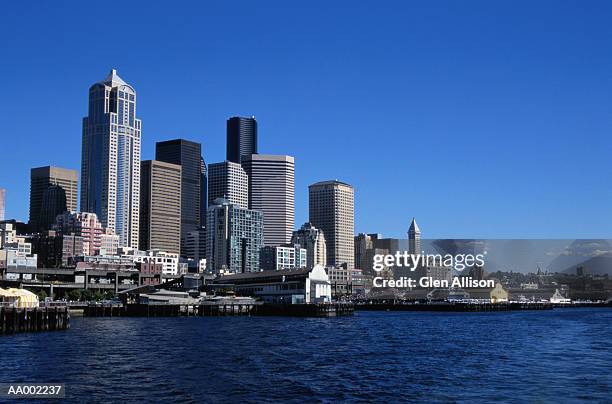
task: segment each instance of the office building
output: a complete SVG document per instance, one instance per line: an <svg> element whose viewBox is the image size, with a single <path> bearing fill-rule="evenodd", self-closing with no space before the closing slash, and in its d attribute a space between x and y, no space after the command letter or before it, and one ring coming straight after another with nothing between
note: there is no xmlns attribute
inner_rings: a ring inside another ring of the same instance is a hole
<svg viewBox="0 0 612 404"><path fill-rule="evenodd" d="M82 157L81 174L81 211L95 213L105 228L109 228L115 234L119 235L120 245L138 248L139 226L141 129L141 121L136 118L136 92L133 87L122 80L114 69L103 81L93 84L89 90L89 103L88 116L83 119Z"/></svg>
<svg viewBox="0 0 612 404"><path fill-rule="evenodd" d="M227 155L226 160L236 163L241 163L242 156L257 154L257 122L255 117L248 118L242 117L233 117L227 120L227 137L226 141Z"/></svg>
<svg viewBox="0 0 612 404"><path fill-rule="evenodd" d="M345 264L349 270L354 268L354 191L351 185L336 180L317 182L309 186L309 215L312 225L322 230L325 236L327 251L327 265L337 267Z"/></svg>
<svg viewBox="0 0 612 404"><path fill-rule="evenodd" d="M43 231L48 229L54 222L55 216L64 212L77 209L77 198L78 186L77 171L58 167L48 166L31 169L30 178L30 192L29 223L33 231Z"/></svg>
<svg viewBox="0 0 612 404"><path fill-rule="evenodd" d="M294 157L283 155L251 154L242 156L242 165L248 177L249 208L263 212L264 222L264 246L274 246L289 243L294 227L294 207L295 203L294 188Z"/></svg>
<svg viewBox="0 0 612 404"><path fill-rule="evenodd" d="M204 224L204 220L201 216L202 206L202 188L204 186L203 167L205 171L205 165L202 156L200 143L182 139L175 139L156 143L156 160L174 164L180 165L182 170L181 187L181 255L190 258L194 258L186 253L185 246L187 234L191 232L198 231Z"/></svg>
<svg viewBox="0 0 612 404"><path fill-rule="evenodd" d="M179 254L181 249L181 166L174 164L153 160L141 162L141 180L140 233L139 240L140 250L149 250L158 249L170 253Z"/></svg>
<svg viewBox="0 0 612 404"><path fill-rule="evenodd" d="M316 265L320 265L324 266L327 265L326 244L325 236L321 230L314 227L311 223L307 222L298 230L293 232L291 240L291 244L298 244L307 250L307 260L306 264L307 268L312 268Z"/></svg>
<svg viewBox="0 0 612 404"><path fill-rule="evenodd" d="M298 244L296 245L286 244L288 245L276 246L264 246L260 252L260 270L277 270L301 268L307 268L307 251Z"/></svg>
<svg viewBox="0 0 612 404"><path fill-rule="evenodd" d="M247 209L249 205L248 200L249 196L248 191L248 177L245 171L240 164L235 163L228 161L224 162L209 164L208 169L208 205L211 206L216 199L221 198L226 199L229 203L237 205L242 208Z"/></svg>
<svg viewBox="0 0 612 404"><path fill-rule="evenodd" d="M363 297L365 296L366 280L361 269L348 269L343 266L341 267L327 267L326 271L328 275L331 286L332 297L338 298L342 296L353 296L357 295Z"/></svg>
<svg viewBox="0 0 612 404"><path fill-rule="evenodd" d="M200 223L201 227L205 227L206 216L206 212L208 205L208 181L207 166L202 156L200 162Z"/></svg>
<svg viewBox="0 0 612 404"><path fill-rule="evenodd" d="M6 195L6 191L4 188L0 188L0 221L4 220L5 218L5 207Z"/></svg>
<svg viewBox="0 0 612 404"><path fill-rule="evenodd" d="M83 238L83 250L81 256L110 255L116 255L120 240L119 236L112 233L111 229L105 229L95 213L83 212L66 212L57 216L55 225L52 227L58 234L79 236Z"/></svg>
<svg viewBox="0 0 612 404"><path fill-rule="evenodd" d="M243 208L224 199L219 198L210 205L207 212L207 249L207 270L215 274L222 273L235 273L256 272L260 270L259 265L260 250L263 246L263 216L261 212Z"/></svg>
<svg viewBox="0 0 612 404"><path fill-rule="evenodd" d="M187 264L180 262L179 254L174 254L159 250L150 250L144 251L136 249L123 247L119 249L118 253L122 258L131 260L138 266L142 264L154 264L161 265L163 275L178 276L187 273Z"/></svg>
<svg viewBox="0 0 612 404"><path fill-rule="evenodd" d="M187 233L184 240L183 247L183 256L195 262L198 262L206 259L206 231L204 226L199 230ZM204 215L204 220L206 217Z"/></svg>
<svg viewBox="0 0 612 404"><path fill-rule="evenodd" d="M410 254L422 254L421 245L421 232L414 218L413 217L408 231L409 251Z"/></svg>

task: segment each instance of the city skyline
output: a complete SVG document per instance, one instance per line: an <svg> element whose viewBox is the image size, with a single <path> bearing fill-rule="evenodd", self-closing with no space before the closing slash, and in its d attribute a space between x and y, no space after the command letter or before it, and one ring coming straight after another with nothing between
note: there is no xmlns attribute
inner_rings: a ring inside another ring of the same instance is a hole
<svg viewBox="0 0 612 404"><path fill-rule="evenodd" d="M34 73L34 60L18 51L21 43L39 32L32 25L48 26L49 22L35 15L19 31L33 29L23 35L13 35L2 72L13 78L6 89L17 97L16 103L3 101L7 117L23 117L16 120L0 118L8 136L4 143L12 152L0 187L7 189L6 217L27 221L28 173L31 167L53 165L79 170L80 120L85 114L86 87L114 67L140 92L138 115L144 121L142 160L153 159L155 142L180 137L202 143L206 162L224 161L226 120L233 116L257 116L259 149L272 154L290 154L296 157L295 202L295 228L308 220L307 185L334 177L355 186L355 232L379 232L388 237L403 237L413 215L427 228L427 237L499 237L597 238L609 236L612 221L605 211L612 197L606 181L610 168L606 161L612 147L609 118L611 85L602 73L611 62L600 41L607 29L599 13L567 5L547 20L545 7L534 5L523 31L513 26L520 13L505 6L497 6L507 27L484 39L479 32L490 32L492 24L451 6L456 18L433 6L398 8L396 16L436 16L430 29L418 22L411 28L381 28L361 44L350 37L362 38L352 25L340 24L347 34L339 34L337 44L322 41L332 28L331 20L323 20L321 35L299 23L295 29L280 27L287 37L269 38L257 30L252 37L274 47L251 60L252 66L237 68L224 49L240 42L250 24L213 46L217 24L205 29L189 18L182 27L173 17L168 24L181 36L201 31L206 34L201 46L187 40L184 48L202 51L180 65L170 62L151 64L163 55L171 61L175 51L163 50L153 57L152 44L161 38L137 36L142 46L123 59L93 57L69 66L60 62L77 49L87 56L97 47L81 50L79 38L71 38ZM15 29L26 11L13 4L8 11L15 16L3 29ZM383 40L401 47L387 55L377 52L375 45ZM16 105L28 105L41 119L26 120ZM308 63L283 75L284 60ZM228 9L197 9L207 19L216 12L224 19ZM381 8L373 8L371 18L396 18ZM365 21L365 11L357 7L348 11L356 21ZM477 57L470 57L470 40L485 47ZM284 46L308 35L314 44L298 43L294 50ZM574 37L572 29L559 33L557 28L569 24L585 35ZM42 51L45 42L56 38L52 31L40 44L25 47ZM360 61L373 71L366 77L358 76ZM48 20L64 21L67 17L51 9ZM458 35L441 45L437 40L451 32ZM161 15L155 6L147 12L149 18ZM184 99L175 93L176 86L186 88ZM103 46L98 39L84 33L84 39ZM55 99L48 112L40 102ZM333 53L345 49L346 63ZM341 8L330 10L330 19L339 14ZM264 19L271 8L259 7ZM83 4L70 12L77 13L88 7ZM379 68L376 59L381 59L387 70ZM194 75L202 67L209 74ZM308 59L316 50L322 57ZM392 95L399 89L403 98ZM61 95L51 89L62 87ZM385 62L394 57L396 65ZM166 82L159 76L173 77Z"/></svg>

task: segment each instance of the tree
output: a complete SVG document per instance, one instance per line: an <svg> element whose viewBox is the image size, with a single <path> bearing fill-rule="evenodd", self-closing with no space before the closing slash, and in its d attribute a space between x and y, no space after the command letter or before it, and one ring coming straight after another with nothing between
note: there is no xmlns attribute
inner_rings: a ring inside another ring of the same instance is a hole
<svg viewBox="0 0 612 404"><path fill-rule="evenodd" d="M43 301L47 298L47 294L45 290L40 290L37 295L38 295L38 297L39 301Z"/></svg>
<svg viewBox="0 0 612 404"><path fill-rule="evenodd" d="M81 295L81 300L86 301L92 301L93 299L93 293L91 290L87 289L83 291Z"/></svg>
<svg viewBox="0 0 612 404"><path fill-rule="evenodd" d="M79 301L81 298L81 293L79 290L73 289L68 292L67 295L68 300L73 301Z"/></svg>

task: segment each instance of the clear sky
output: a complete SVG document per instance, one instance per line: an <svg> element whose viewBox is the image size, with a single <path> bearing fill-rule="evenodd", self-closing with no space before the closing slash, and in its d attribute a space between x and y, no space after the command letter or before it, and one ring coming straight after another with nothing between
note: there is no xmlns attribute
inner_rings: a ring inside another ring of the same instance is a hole
<svg viewBox="0 0 612 404"><path fill-rule="evenodd" d="M80 169L82 117L86 114L88 86L104 78L112 67L138 92L137 114L143 121L143 159L153 158L155 141L179 137L200 141L208 164L225 158L225 120L233 115L257 116L261 153L293 154L296 159L296 227L308 218L307 186L316 181L336 178L354 185L356 196L356 232L380 232L389 237L405 237L412 216L416 216L424 237L577 238L612 237L612 3L604 1L555 1L320 1L123 2L115 5L107 2L10 2L3 5L0 32L0 71L3 95L0 99L0 137L2 165L0 187L7 188L7 216L27 220L30 167L49 165Z"/></svg>

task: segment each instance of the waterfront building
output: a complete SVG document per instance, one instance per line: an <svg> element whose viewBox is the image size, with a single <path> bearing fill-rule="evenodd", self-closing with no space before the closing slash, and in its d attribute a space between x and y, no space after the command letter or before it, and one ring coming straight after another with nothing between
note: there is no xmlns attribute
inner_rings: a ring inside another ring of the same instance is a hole
<svg viewBox="0 0 612 404"><path fill-rule="evenodd" d="M0 273L5 272L5 278L8 280L13 280L13 271L34 270L38 267L38 258L36 254L25 254L21 252L16 248L8 247L0 250Z"/></svg>
<svg viewBox="0 0 612 404"><path fill-rule="evenodd" d="M496 282L494 287L492 287L462 288L468 295L469 299L474 299L481 300L485 302L490 303L507 302L509 298L509 294L507 290L503 287L501 283Z"/></svg>
<svg viewBox="0 0 612 404"><path fill-rule="evenodd" d="M107 255L116 255L120 240L119 236L112 233L110 229L105 229L95 213L85 212L66 212L57 216L55 225L52 228L62 235L72 235L82 237L83 249L80 255L84 256Z"/></svg>
<svg viewBox="0 0 612 404"><path fill-rule="evenodd" d="M264 246L274 246L289 243L294 226L294 208L295 204L294 185L294 157L285 155L252 154L242 156L242 165L248 177L249 208L263 212L264 224Z"/></svg>
<svg viewBox="0 0 612 404"><path fill-rule="evenodd" d="M208 203L210 207L216 199L221 198L226 199L229 203L237 205L242 208L248 209L249 204L248 177L245 171L241 165L230 161L225 162L209 164L208 169Z"/></svg>
<svg viewBox="0 0 612 404"><path fill-rule="evenodd" d="M409 254L422 254L421 245L421 232L418 226L414 217L413 217L408 231L409 249Z"/></svg>
<svg viewBox="0 0 612 404"><path fill-rule="evenodd" d="M114 68L105 79L92 85L89 90L89 101L88 116L83 119L82 157L81 174L81 211L95 213L100 220L103 226L119 236L120 245L137 248L139 243L140 169L141 139L141 121L136 118L136 92L133 87L121 79Z"/></svg>
<svg viewBox="0 0 612 404"><path fill-rule="evenodd" d="M162 275L163 269L162 264L157 263L153 262L137 262L137 268L140 274L141 285L157 285L161 284L162 280Z"/></svg>
<svg viewBox="0 0 612 404"><path fill-rule="evenodd" d="M331 301L331 285L327 274L322 266L318 265L311 269L306 268L285 270L275 270L252 273L231 274L222 276L214 281L216 284L233 285L235 293L240 296L250 296L260 298L266 303L286 303L291 304L322 303Z"/></svg>
<svg viewBox="0 0 612 404"><path fill-rule="evenodd" d="M5 218L5 209L6 193L6 189L2 188L0 188L0 221L4 220Z"/></svg>
<svg viewBox="0 0 612 404"><path fill-rule="evenodd" d="M43 231L48 229L54 222L55 216L66 211L76 210L77 206L77 198L78 186L77 171L53 166L32 168L30 174L30 193L29 216L29 223L33 231Z"/></svg>
<svg viewBox="0 0 612 404"><path fill-rule="evenodd" d="M365 278L361 269L355 268L351 269L344 266L338 267L329 267L325 268L330 280L332 295L333 297L337 297L353 295L364 295L366 286L365 282Z"/></svg>
<svg viewBox="0 0 612 404"><path fill-rule="evenodd" d="M182 171L181 184L181 208L180 212L181 216L181 255L188 258L194 258L186 248L185 244L189 233L200 230L203 225L205 220L202 216L202 212L203 206L206 206L206 166L202 157L201 143L182 139L175 139L156 143L156 160L181 166Z"/></svg>
<svg viewBox="0 0 612 404"><path fill-rule="evenodd" d="M349 268L354 268L354 190L351 185L335 180L318 182L309 186L309 212L310 222L316 227L321 229L325 235L327 251L327 266L338 267L344 264Z"/></svg>
<svg viewBox="0 0 612 404"><path fill-rule="evenodd" d="M264 246L260 252L260 266L261 270L277 270L301 268L307 268L307 250L301 247L299 244L295 245L287 244L288 245L276 246Z"/></svg>
<svg viewBox="0 0 612 404"><path fill-rule="evenodd" d="M247 117L232 117L227 120L227 134L226 145L227 151L226 156L226 160L236 163L241 163L241 157L248 155L257 154L257 122L255 117L245 118Z"/></svg>
<svg viewBox="0 0 612 404"><path fill-rule="evenodd" d="M141 182L140 231L139 242L141 250L159 249L171 253L179 254L181 250L181 195L181 166L174 164L153 160L141 162Z"/></svg>
<svg viewBox="0 0 612 404"><path fill-rule="evenodd" d="M121 258L133 261L136 265L144 263L158 264L162 266L162 275L178 276L187 273L187 264L180 262L180 258L178 253L174 254L159 250L152 250L144 251L136 249L123 247L119 249L119 254Z"/></svg>
<svg viewBox="0 0 612 404"><path fill-rule="evenodd" d="M207 210L207 245L206 252L207 270L215 274L226 272L235 273L256 272L260 270L259 265L260 250L263 246L263 216L261 212L243 208L224 199L218 198Z"/></svg>
<svg viewBox="0 0 612 404"><path fill-rule="evenodd" d="M306 268L312 268L316 265L320 265L325 266L327 262L326 243L325 237L322 230L315 228L310 222L306 222L299 230L293 232L291 240L291 244L298 244L307 250L307 257Z"/></svg>

